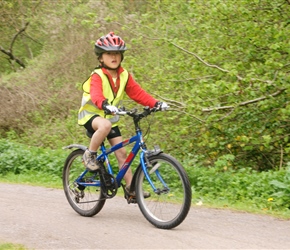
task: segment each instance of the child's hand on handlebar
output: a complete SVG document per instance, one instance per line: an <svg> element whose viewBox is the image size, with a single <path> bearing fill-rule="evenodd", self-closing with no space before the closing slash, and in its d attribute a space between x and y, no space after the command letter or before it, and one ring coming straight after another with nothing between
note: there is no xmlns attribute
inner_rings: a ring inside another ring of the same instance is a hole
<svg viewBox="0 0 290 250"><path fill-rule="evenodd" d="M118 108L114 106L110 105L105 105L104 108L105 113L112 114L114 114L118 112Z"/></svg>
<svg viewBox="0 0 290 250"><path fill-rule="evenodd" d="M162 102L161 106L161 110L165 110L169 109L169 105L165 102Z"/></svg>
<svg viewBox="0 0 290 250"><path fill-rule="evenodd" d="M167 103L165 102L157 102L155 105L155 106L158 110L162 110L163 111L168 109L169 107Z"/></svg>

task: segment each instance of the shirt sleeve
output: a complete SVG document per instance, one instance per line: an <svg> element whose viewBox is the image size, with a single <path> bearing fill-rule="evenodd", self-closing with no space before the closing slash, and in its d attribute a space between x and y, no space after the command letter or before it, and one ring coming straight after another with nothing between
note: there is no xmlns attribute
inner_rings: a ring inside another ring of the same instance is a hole
<svg viewBox="0 0 290 250"><path fill-rule="evenodd" d="M141 87L133 78L129 73L129 78L126 87L126 93L131 99L140 104L144 106L148 106L151 108L153 108L158 100L157 100L154 98L143 89Z"/></svg>
<svg viewBox="0 0 290 250"><path fill-rule="evenodd" d="M105 99L106 99L103 94L102 81L101 77L97 74L92 74L91 78L90 89L90 93L92 102L100 109L102 109L102 104Z"/></svg>

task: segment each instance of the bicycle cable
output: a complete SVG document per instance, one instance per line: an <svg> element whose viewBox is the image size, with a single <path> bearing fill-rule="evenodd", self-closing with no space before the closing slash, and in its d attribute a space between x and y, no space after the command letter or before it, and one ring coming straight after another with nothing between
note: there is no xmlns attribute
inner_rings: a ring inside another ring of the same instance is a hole
<svg viewBox="0 0 290 250"><path fill-rule="evenodd" d="M155 111L149 118L147 115L146 120L148 126L146 131L143 135L144 140L145 144L148 139L149 141L150 136L151 128L151 126L155 117L154 117L155 115Z"/></svg>

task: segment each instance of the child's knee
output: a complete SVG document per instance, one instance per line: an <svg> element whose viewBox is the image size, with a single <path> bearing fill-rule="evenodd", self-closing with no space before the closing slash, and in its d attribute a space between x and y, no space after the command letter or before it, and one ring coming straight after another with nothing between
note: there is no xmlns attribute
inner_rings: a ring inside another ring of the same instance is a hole
<svg viewBox="0 0 290 250"><path fill-rule="evenodd" d="M98 130L109 133L111 131L112 125L110 121L104 118L102 120L98 120L97 129Z"/></svg>
<svg viewBox="0 0 290 250"><path fill-rule="evenodd" d="M102 125L107 131L111 131L112 127L112 124L109 120L105 119L105 120L102 124Z"/></svg>

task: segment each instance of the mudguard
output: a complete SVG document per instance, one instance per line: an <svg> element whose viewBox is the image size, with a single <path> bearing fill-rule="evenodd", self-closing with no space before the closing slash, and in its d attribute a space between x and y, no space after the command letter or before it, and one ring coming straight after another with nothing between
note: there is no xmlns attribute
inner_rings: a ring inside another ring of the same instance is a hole
<svg viewBox="0 0 290 250"><path fill-rule="evenodd" d="M62 148L65 149L70 149L75 148L82 149L84 152L87 148L87 147L83 145L77 144L71 144Z"/></svg>

